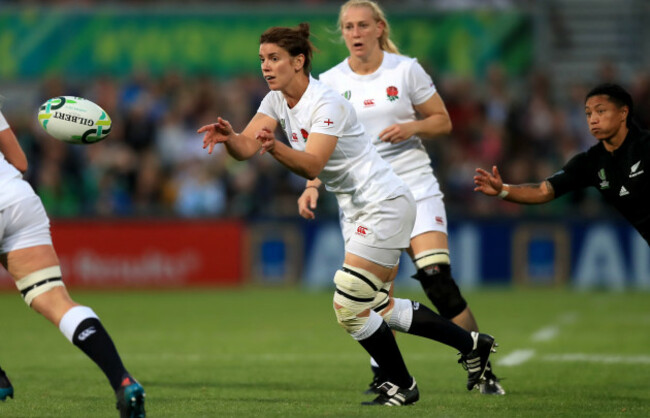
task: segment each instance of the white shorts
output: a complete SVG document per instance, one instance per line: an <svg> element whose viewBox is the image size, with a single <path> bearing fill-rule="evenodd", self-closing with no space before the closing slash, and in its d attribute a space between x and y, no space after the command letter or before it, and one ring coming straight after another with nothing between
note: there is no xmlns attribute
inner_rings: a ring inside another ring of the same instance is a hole
<svg viewBox="0 0 650 418"><path fill-rule="evenodd" d="M391 268L398 264L402 251L410 246L410 239L416 213L416 208L413 196L409 193L391 199L382 201L368 206L355 219L341 219L342 230L345 243L345 251L351 253L380 265Z"/></svg>
<svg viewBox="0 0 650 418"><path fill-rule="evenodd" d="M424 233L434 231L441 232L447 235L447 218L442 194L438 195L432 196L421 199L416 202L417 212L415 222L411 236L411 238Z"/></svg>
<svg viewBox="0 0 650 418"><path fill-rule="evenodd" d="M0 210L0 253L6 253L20 249L42 245L52 245L49 219L39 197L35 195L32 195Z"/></svg>

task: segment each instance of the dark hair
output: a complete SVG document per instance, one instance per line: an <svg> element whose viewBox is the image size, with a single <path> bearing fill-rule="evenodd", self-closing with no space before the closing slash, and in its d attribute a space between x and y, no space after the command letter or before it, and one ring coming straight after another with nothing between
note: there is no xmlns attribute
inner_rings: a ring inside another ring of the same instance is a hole
<svg viewBox="0 0 650 418"><path fill-rule="evenodd" d="M633 126L633 100L631 96L624 88L617 84L609 83L603 83L593 88L585 97L585 102L591 97L599 95L606 95L612 103L619 107L626 106L628 107L628 114L626 124L628 128Z"/></svg>
<svg viewBox="0 0 650 418"><path fill-rule="evenodd" d="M310 28L308 23L300 23L298 27L294 28L286 27L272 27L266 30L260 37L260 44L267 43L275 44L284 49L293 57L303 54L305 60L303 70L306 75L310 75L312 57L314 48L309 40L310 32Z"/></svg>

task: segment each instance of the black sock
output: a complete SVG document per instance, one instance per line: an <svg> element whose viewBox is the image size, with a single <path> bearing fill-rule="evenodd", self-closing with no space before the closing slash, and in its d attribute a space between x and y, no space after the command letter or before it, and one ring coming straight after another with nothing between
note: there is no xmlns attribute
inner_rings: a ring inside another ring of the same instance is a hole
<svg viewBox="0 0 650 418"><path fill-rule="evenodd" d="M413 301L413 316L412 323L408 331L409 334L420 336L437 341L455 348L463 354L469 353L473 347L473 341L469 332L458 326L452 322L444 318L425 306Z"/></svg>
<svg viewBox="0 0 650 418"><path fill-rule="evenodd" d="M387 380L396 385L403 388L409 388L413 382L405 364L393 334L389 326L382 320L382 324L378 330L369 337L359 342L363 347L375 360L380 367L382 375L386 377Z"/></svg>
<svg viewBox="0 0 650 418"><path fill-rule="evenodd" d="M78 325L74 333L72 343L78 347L99 366L106 376L115 392L119 389L122 380L128 373L124 367L122 362L113 342L101 323L97 318L87 318Z"/></svg>

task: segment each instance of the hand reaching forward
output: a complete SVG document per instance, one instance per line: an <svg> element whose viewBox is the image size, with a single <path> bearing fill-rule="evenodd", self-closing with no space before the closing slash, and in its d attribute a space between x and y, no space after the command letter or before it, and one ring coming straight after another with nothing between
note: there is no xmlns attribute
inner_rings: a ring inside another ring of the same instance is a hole
<svg viewBox="0 0 650 418"><path fill-rule="evenodd" d="M226 120L218 116L217 122L213 124L203 126L197 130L197 133L205 133L203 140L203 149L208 148L208 153L211 154L216 144L226 142L230 137L234 135L234 131L230 123Z"/></svg>
<svg viewBox="0 0 650 418"><path fill-rule="evenodd" d="M477 175L474 176L474 182L476 186L473 191L479 191L489 196L496 196L502 191L503 187L503 182L496 166L492 166L492 175L485 170L478 168L476 170Z"/></svg>
<svg viewBox="0 0 650 418"><path fill-rule="evenodd" d="M260 156L261 155L267 152L270 153L272 152L275 146L275 137L272 131L265 127L256 133L255 138L261 146L260 152Z"/></svg>

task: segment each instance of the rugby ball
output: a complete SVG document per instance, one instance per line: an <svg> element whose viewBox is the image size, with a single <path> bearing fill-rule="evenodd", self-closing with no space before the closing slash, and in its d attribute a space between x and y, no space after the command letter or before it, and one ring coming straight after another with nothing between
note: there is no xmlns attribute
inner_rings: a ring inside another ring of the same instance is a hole
<svg viewBox="0 0 650 418"><path fill-rule="evenodd" d="M49 135L64 142L76 144L91 144L102 140L110 133L112 124L110 117L103 109L93 102L84 98L69 96L60 96L48 100L39 107L38 122Z"/></svg>

